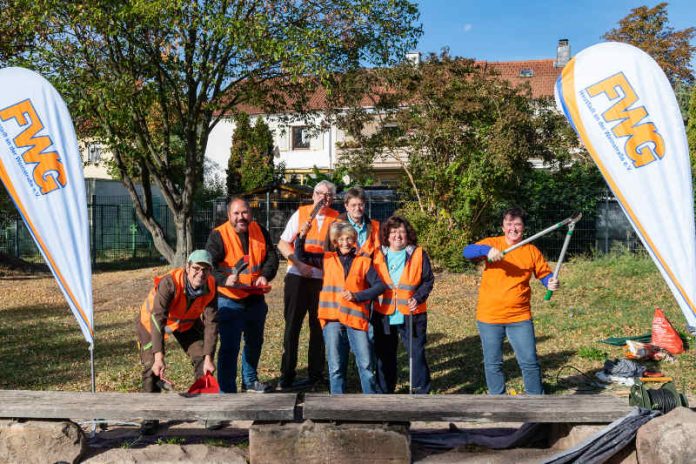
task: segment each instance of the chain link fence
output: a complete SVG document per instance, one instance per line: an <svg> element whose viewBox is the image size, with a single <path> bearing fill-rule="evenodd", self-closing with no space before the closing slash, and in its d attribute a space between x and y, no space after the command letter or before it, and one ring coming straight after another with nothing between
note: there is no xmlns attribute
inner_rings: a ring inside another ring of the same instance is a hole
<svg viewBox="0 0 696 464"><path fill-rule="evenodd" d="M137 218L129 197L94 197L88 205L88 215L90 223L92 262L94 266L123 263L154 263L163 261L146 228ZM634 251L643 247L615 199L606 197L599 202L595 211L585 212L581 221L577 224L568 251L569 256L595 251L607 252L618 245ZM290 216L302 204L309 203L309 199L291 199L270 194L250 200L254 218L269 230L273 242L277 243ZM32 262L41 262L42 258L21 218L14 212L0 212L0 253ZM194 244L196 248L204 248L211 229L223 223L227 219L225 199L208 202L196 208L193 221ZM382 221L392 215L400 207L400 202L393 196L367 197L366 214L371 218ZM572 215L575 211L560 209L544 212L528 219L527 232L532 234ZM539 239L535 243L549 260L555 260L558 256L567 230L563 228ZM154 206L155 218L162 226L170 243L175 241L176 234L173 218L165 204L157 202ZM340 198L332 206L341 212L345 210ZM499 225L492 225L493 229L500 231Z"/></svg>

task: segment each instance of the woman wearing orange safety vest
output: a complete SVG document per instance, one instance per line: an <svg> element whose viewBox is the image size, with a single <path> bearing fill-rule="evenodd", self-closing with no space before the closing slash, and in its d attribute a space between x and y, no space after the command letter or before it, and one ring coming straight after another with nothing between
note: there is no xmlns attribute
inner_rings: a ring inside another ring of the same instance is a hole
<svg viewBox="0 0 696 464"><path fill-rule="evenodd" d="M383 292L387 288L373 268L370 259L356 254L356 243L357 233L351 224L343 222L337 222L331 225L329 236L331 242L337 251L321 253L310 253L305 251L304 243L307 232L312 226L308 221L302 227L295 243L296 257L301 261L323 270L323 283L319 298L318 318L321 324L328 361L330 394L343 394L346 389L346 375L349 349L354 352L363 393L370 394L379 393L374 373L374 369L368 336L369 318L369 302Z"/></svg>
<svg viewBox="0 0 696 464"><path fill-rule="evenodd" d="M374 304L373 309L374 342L377 361L377 374L379 385L384 393L394 393L397 377L397 351L399 334L408 354L410 344L412 393L427 394L430 390L430 372L425 355L427 320L427 310L426 301L434 285L434 277L428 256L422 248L418 246L415 231L407 220L398 216L392 216L382 224L380 232L382 246L375 254L373 263L377 272L388 288Z"/></svg>
<svg viewBox="0 0 696 464"><path fill-rule="evenodd" d="M211 274L211 257L206 250L196 250L190 255L184 268L175 269L165 275L155 278L155 283L136 318L136 331L138 338L143 369L142 374L143 392L160 393L166 367L164 339L171 333L190 358L193 365L196 378L215 371L213 361L217 339L217 310L215 281ZM158 422L150 420L142 423L142 433L149 434L156 432Z"/></svg>

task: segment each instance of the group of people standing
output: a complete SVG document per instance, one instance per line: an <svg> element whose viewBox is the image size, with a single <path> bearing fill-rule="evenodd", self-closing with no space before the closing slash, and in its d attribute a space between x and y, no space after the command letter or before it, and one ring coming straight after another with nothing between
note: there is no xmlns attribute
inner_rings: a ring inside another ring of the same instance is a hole
<svg viewBox="0 0 696 464"><path fill-rule="evenodd" d="M290 218L276 248L289 261L284 284L284 338L278 390L321 388L325 383L324 370L328 364L328 383L331 394L345 393L349 350L354 353L363 393L394 393L397 380L397 352L400 338L410 358L410 386L412 393L427 394L430 390L430 371L426 357L427 302L435 280L428 255L418 244L415 230L406 219L394 215L381 224L365 215L366 194L359 188L350 188L344 196L345 214L330 208L337 191L332 182L320 181L313 189L312 204L300 207ZM267 393L274 388L258 379L257 370L264 339L264 330L268 307L263 296L278 271L279 260L268 231L253 220L248 202L236 196L227 204L228 221L210 232L205 250L194 250L184 267L157 278L136 320L143 371L143 391L158 392L164 379L165 336L173 335L190 358L197 377L216 371L213 361L219 332L220 346L217 355L217 376L221 393L237 393L237 362L242 340L241 391ZM477 307L477 324L482 343L486 380L490 394L504 394L505 383L502 371L502 341L507 335L521 367L527 394L543 394L530 309L530 276L536 276L552 291L559 286L538 249L526 244L503 258L502 250L522 240L525 216L520 209L510 209L503 216L503 236L487 238L464 249L466 259L486 261ZM308 379L297 379L299 336L306 315L309 323Z"/></svg>

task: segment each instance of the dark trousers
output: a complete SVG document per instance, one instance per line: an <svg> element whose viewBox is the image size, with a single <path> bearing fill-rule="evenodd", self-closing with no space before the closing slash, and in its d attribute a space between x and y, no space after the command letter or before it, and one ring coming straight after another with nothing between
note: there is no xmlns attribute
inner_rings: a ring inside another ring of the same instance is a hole
<svg viewBox="0 0 696 464"><path fill-rule="evenodd" d="M408 357L409 345L409 318L413 317L412 362L413 393L420 394L429 394L431 380L430 371L425 354L427 323L427 313L422 313L411 316L405 316L405 323L397 325L389 325L389 317L375 311L372 320L374 331L374 348L377 359L377 378L379 386L384 393L394 393L397 380L397 352L399 335Z"/></svg>
<svg viewBox="0 0 696 464"><path fill-rule="evenodd" d="M204 346L204 328L202 322L197 321L192 328L184 332L175 331L173 334L179 344L189 357L194 371L195 379L203 376ZM136 331L138 338L141 361L143 367L142 376L142 391L149 393L157 393L162 390L156 383L161 379L152 373L152 366L154 362L154 354L150 346L151 336L140 323L138 314L136 322Z"/></svg>
<svg viewBox="0 0 696 464"><path fill-rule="evenodd" d="M323 376L325 361L323 336L320 323L318 319L318 311L319 295L322 285L322 280L304 277L288 273L285 278L284 297L284 315L285 325L282 360L281 365L281 383L290 384L295 380L298 352L299 338L305 315L309 314L309 337L308 372L310 380L321 380Z"/></svg>

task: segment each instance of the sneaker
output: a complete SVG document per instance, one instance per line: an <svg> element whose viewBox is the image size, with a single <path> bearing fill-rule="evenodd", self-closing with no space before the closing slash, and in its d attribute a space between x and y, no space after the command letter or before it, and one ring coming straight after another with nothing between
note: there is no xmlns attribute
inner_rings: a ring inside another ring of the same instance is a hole
<svg viewBox="0 0 696 464"><path fill-rule="evenodd" d="M253 384L247 385L242 384L241 392L262 393L269 393L271 390L271 386L266 383L257 380L252 383Z"/></svg>
<svg viewBox="0 0 696 464"><path fill-rule="evenodd" d="M140 431L141 435L153 435L157 432L159 425L159 420L142 420Z"/></svg>

